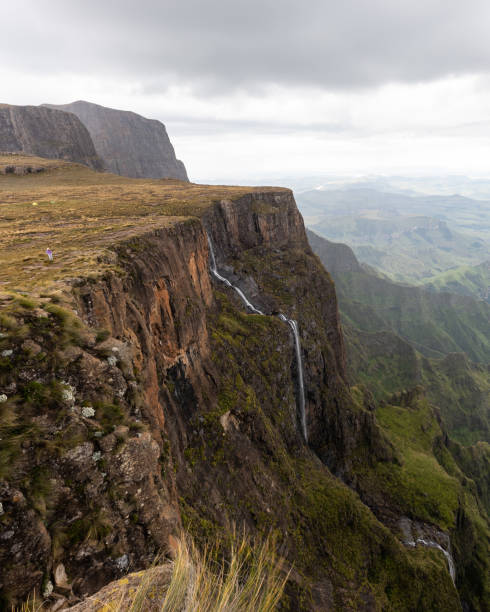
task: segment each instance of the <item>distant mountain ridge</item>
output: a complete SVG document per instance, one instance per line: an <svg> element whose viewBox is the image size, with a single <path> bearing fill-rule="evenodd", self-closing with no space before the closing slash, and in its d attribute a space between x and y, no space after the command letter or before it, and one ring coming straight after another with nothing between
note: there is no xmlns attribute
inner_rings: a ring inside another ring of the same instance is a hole
<svg viewBox="0 0 490 612"><path fill-rule="evenodd" d="M97 170L102 170L105 166L97 154L88 130L76 116L62 111L45 107L0 104L0 151L7 152L20 152L46 158L57 159L63 159L83 164Z"/></svg>
<svg viewBox="0 0 490 612"><path fill-rule="evenodd" d="M177 159L164 125L160 121L146 118L133 112L113 109L85 101L77 101L69 104L59 105L48 104L42 106L61 110L76 115L89 131L98 154L103 160L108 170L113 173L134 178L171 178L188 181L187 173L183 162Z"/></svg>
<svg viewBox="0 0 490 612"><path fill-rule="evenodd" d="M416 284L422 284L441 274L460 266L476 266L490 258L490 227L489 202L474 200L459 196L413 196L397 193L390 193L364 188L347 188L343 189L317 189L297 194L298 204L308 227L329 240L349 244L361 261L377 268L397 282ZM471 291L470 294L479 296L478 292Z"/></svg>

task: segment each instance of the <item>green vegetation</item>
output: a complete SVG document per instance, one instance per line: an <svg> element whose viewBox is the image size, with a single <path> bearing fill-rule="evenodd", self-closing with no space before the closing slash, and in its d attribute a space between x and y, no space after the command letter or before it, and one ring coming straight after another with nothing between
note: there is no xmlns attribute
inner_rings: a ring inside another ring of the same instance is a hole
<svg viewBox="0 0 490 612"><path fill-rule="evenodd" d="M424 280L423 286L431 290L442 292L448 292L471 296L480 299L485 300L490 303L490 260L477 266L462 266L448 270L440 274Z"/></svg>
<svg viewBox="0 0 490 612"><path fill-rule="evenodd" d="M350 379L373 392L379 403L375 413L377 423L396 451L396 462L354 467L357 485L363 499L373 508L388 508L398 516L404 515L450 532L454 554L458 568L458 588L464 599L478 609L490 597L488 549L490 539L489 508L489 445L478 440L489 440L490 377L488 365L472 363L463 353L451 353L448 342L465 342L468 348L482 348L478 341L490 323L474 314L488 306L482 302L475 310L475 302L468 297L466 304L454 296L443 304L441 296L432 296L414 288L398 286L361 267L347 246L329 243L310 233L310 242L335 279L342 315ZM487 360L488 346L480 357ZM363 394L353 389L354 398Z"/></svg>
<svg viewBox="0 0 490 612"><path fill-rule="evenodd" d="M378 400L387 400L391 394L399 390L409 389L418 384L424 386L428 400L439 410L446 429L453 439L465 445L471 445L481 440L490 442L490 375L489 366L473 363L460 353L450 354L441 359L431 359L424 357L407 342L392 332L363 332L348 325L344 325L344 334L346 339L349 369L352 381L366 385Z"/></svg>
<svg viewBox="0 0 490 612"><path fill-rule="evenodd" d="M441 357L452 352L466 352L471 360L486 363L490 361L490 305L464 296L437 294L395 284L361 270L334 275L339 297L339 304L346 321L362 331L369 332L390 330L408 341L420 352L428 357Z"/></svg>
<svg viewBox="0 0 490 612"><path fill-rule="evenodd" d="M356 469L359 489L372 506L395 508L398 516L405 515L412 519L434 525L451 534L453 552L458 568L457 586L466 601L471 601L476 610L485 610L481 606L490 596L490 564L487 552L490 540L490 523L488 517L488 468L490 456L490 447L485 444L479 449L466 449L446 438L431 407L420 388L409 392L395 394L388 403L382 403L376 411L377 422L396 450L399 463L391 465L379 462L373 470L360 468Z"/></svg>
<svg viewBox="0 0 490 612"><path fill-rule="evenodd" d="M444 559L431 551L406 551L378 521L352 490L335 478L297 442L296 403L287 364L293 362L293 349L287 328L276 317L261 317L244 314L241 308L220 292L218 314L211 318L213 333L213 354L220 371L218 386L219 407L215 410L201 409L195 417L196 435L190 442L186 457L198 485L197 489L184 477L179 482L184 494L180 504L184 525L202 547L218 538L225 544L234 537L228 526L234 521L247 526L262 535L275 534L294 560L295 580L288 583L284 598L284 609L309 609L313 601L327 609L357 609L366 599L387 610L411 609L419 602L423 609L432 609L437 598L440 609L450 609L458 603ZM326 578L333 585L326 600L315 591L315 584ZM339 586L353 581L362 584L357 594L347 593ZM205 501L212 496L219 509L219 514ZM273 276L274 270L265 262L264 269ZM224 415L228 418L226 427L222 425ZM229 492L223 497L217 493L222 490Z"/></svg>
<svg viewBox="0 0 490 612"><path fill-rule="evenodd" d="M471 444L480 440L490 441L490 372L488 364L490 360L490 305L464 296L435 294L412 287L398 285L381 278L361 267L348 247L328 242L310 232L310 242L324 264L334 277L341 311L351 382L367 384L377 399L385 399L395 391L411 388L418 384L423 385L430 401L439 408L448 432L457 440L465 444Z"/></svg>
<svg viewBox="0 0 490 612"><path fill-rule="evenodd" d="M422 397L412 399L408 405L393 405L393 402L403 400L403 396L394 396L391 404L382 404L376 411L377 422L391 441L398 454L400 465L390 465L379 463L374 472L368 477L374 479L370 485L382 491L382 495L388 495L394 507L399 507L400 512L421 520L437 524L443 530L455 527L456 513L458 505L459 480L448 473L439 463L433 453L433 447L436 437L442 434L441 430L426 399Z"/></svg>

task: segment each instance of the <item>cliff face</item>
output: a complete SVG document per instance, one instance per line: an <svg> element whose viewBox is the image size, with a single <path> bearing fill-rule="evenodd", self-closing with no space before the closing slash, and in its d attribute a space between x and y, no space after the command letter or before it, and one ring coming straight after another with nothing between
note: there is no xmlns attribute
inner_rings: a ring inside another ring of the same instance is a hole
<svg viewBox="0 0 490 612"><path fill-rule="evenodd" d="M51 108L55 108L75 114L87 128L95 145L97 152L103 160L108 170L116 174L138 178L172 178L187 181L188 179L184 164L176 158L175 153L164 126L160 121L147 119L133 112L117 110L82 101L78 101L70 104L60 105L45 105Z"/></svg>
<svg viewBox="0 0 490 612"><path fill-rule="evenodd" d="M7 152L21 152L47 158L67 160L84 164L94 169L103 170L103 164L96 152L89 133L80 120L74 115L53 109L42 107L5 105L1 104L0 109L0 151Z"/></svg>
<svg viewBox="0 0 490 612"><path fill-rule="evenodd" d="M148 225L133 236L112 241L102 274L70 279L70 291L59 294L45 288L31 297L2 294L0 384L2 437L10 442L0 456L0 556L2 597L19 602L34 588L42 591L51 581L57 594L89 594L127 570L147 567L158 551L170 552L182 526L202 542L208 537L230 538L235 524L255 534L276 533L281 539L283 555L294 567L285 605L290 609L413 609L416 605L443 610L458 609L458 597L443 562L426 563L420 555L411 555L333 472L348 478L358 468L391 463L393 452L378 431L369 404L351 395L345 383L344 352L333 282L307 244L303 224L290 191L268 189L218 197L192 218L167 217L166 226ZM275 315L280 312L298 321L303 355L309 446L302 437L298 412L297 364L290 328ZM265 315L250 315L235 292L210 276L207 233L213 243L220 272L243 290ZM160 199L145 209L163 206Z"/></svg>

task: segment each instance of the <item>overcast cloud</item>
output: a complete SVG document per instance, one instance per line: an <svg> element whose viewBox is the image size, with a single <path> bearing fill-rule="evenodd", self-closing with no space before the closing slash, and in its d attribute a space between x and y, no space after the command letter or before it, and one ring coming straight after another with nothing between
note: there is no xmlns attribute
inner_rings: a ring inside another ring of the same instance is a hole
<svg viewBox="0 0 490 612"><path fill-rule="evenodd" d="M20 104L63 103L82 98L164 120L178 152L194 178L217 176L243 177L263 172L353 171L385 171L417 168L486 173L490 132L490 2L483 0L260 0L182 0L178 1L125 0L20 0L2 5L0 36L2 101Z"/></svg>

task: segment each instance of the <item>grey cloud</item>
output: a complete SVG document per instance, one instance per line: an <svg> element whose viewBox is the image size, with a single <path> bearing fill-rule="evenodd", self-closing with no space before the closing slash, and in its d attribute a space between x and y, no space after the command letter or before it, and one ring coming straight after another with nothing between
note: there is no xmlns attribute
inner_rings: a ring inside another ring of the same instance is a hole
<svg viewBox="0 0 490 612"><path fill-rule="evenodd" d="M178 83L189 84L205 94L232 88L257 89L270 84L320 87L330 89L374 86L391 81L422 81L454 74L487 73L490 67L490 46L488 40L490 5L487 0L288 0L89 0L70 2L63 0L18 0L13 9L3 8L0 35L2 62L20 70L43 74L61 72L121 77L140 85L145 93L165 91L168 85Z"/></svg>
<svg viewBox="0 0 490 612"><path fill-rule="evenodd" d="M167 113L162 120L171 129L173 133L177 132L180 136L202 134L237 134L248 133L270 135L275 135L311 132L317 135L351 134L355 131L350 124L344 123L313 122L307 123L301 123L293 120L289 122L246 120L223 120L212 118L194 118L187 116L177 116ZM356 128L355 132L357 136L362 136L362 129Z"/></svg>

